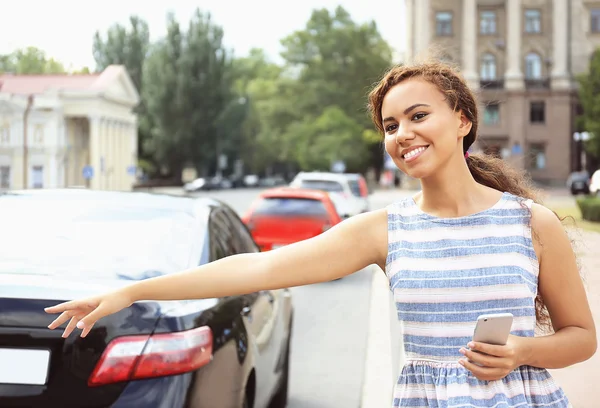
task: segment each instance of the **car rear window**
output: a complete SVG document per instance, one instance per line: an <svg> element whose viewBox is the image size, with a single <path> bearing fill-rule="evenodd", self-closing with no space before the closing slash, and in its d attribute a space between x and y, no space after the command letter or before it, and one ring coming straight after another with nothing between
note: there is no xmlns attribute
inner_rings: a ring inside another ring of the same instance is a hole
<svg viewBox="0 0 600 408"><path fill-rule="evenodd" d="M254 211L253 215L266 215L289 216L304 216L317 215L319 216L328 215L327 209L321 201L312 199L302 198L266 198L262 199Z"/></svg>
<svg viewBox="0 0 600 408"><path fill-rule="evenodd" d="M302 188L312 189L330 192L343 192L343 185L335 181L321 180L302 180L301 185Z"/></svg>
<svg viewBox="0 0 600 408"><path fill-rule="evenodd" d="M191 258L197 254L199 258L205 234L205 225L195 221L193 214L182 208L163 208L129 204L116 199L109 201L112 197L94 200L60 196L49 199L5 196L0 198L0 224L7 233L0 235L0 275L8 273L34 274L65 277L72 276L94 279L136 279L173 273L189 267Z"/></svg>
<svg viewBox="0 0 600 408"><path fill-rule="evenodd" d="M353 195L357 197L361 197L361 189L358 180L349 180L348 182Z"/></svg>

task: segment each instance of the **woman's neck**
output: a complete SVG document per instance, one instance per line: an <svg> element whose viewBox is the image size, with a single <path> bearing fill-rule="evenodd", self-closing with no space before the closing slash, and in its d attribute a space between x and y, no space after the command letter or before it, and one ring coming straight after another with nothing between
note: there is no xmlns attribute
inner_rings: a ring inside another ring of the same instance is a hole
<svg viewBox="0 0 600 408"><path fill-rule="evenodd" d="M434 176L421 180L422 191L415 197L415 201L423 212L442 217L459 217L479 212L491 207L500 199L502 193L481 184L474 180L466 164L455 166L454 170L447 169L440 171Z"/></svg>

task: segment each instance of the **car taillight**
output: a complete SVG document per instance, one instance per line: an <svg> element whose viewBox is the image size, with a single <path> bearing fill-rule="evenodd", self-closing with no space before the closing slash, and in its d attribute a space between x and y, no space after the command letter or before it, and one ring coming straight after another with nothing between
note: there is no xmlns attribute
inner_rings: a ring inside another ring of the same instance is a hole
<svg viewBox="0 0 600 408"><path fill-rule="evenodd" d="M196 370L210 362L212 358L213 338L212 330L207 326L181 332L146 335L125 336L111 341L98 362L88 381L88 386L97 386L125 381L179 374Z"/></svg>

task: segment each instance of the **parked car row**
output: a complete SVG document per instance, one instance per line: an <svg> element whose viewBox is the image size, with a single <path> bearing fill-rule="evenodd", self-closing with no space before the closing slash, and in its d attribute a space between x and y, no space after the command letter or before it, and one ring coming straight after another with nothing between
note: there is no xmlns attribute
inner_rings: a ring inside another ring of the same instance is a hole
<svg viewBox="0 0 600 408"><path fill-rule="evenodd" d="M100 320L85 339L74 335L61 338L62 330L51 331L47 327L55 317L44 312L44 308L61 302L95 294L139 280L171 273L240 253L256 252L260 250L245 225L232 209L218 201L206 198L176 197L142 193L104 192L85 190L30 190L0 194L0 224L7 233L0 235L0 373L0 407L126 408L214 408L227 407L282 408L286 406L288 389L290 342L294 314L290 290L267 290L245 295L210 299L166 302L152 301L138 302L123 311Z"/></svg>
<svg viewBox="0 0 600 408"><path fill-rule="evenodd" d="M256 175L250 174L242 177L231 176L229 177L218 176L210 177L203 177L197 178L190 182L183 184L184 191L188 193L200 191L204 191L239 188L275 187L274 186L286 185L286 180L279 176L260 178Z"/></svg>

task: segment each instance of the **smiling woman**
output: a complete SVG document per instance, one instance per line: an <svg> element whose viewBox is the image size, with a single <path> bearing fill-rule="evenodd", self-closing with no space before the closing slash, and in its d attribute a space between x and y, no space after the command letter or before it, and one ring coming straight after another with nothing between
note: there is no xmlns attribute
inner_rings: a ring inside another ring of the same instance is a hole
<svg viewBox="0 0 600 408"><path fill-rule="evenodd" d="M431 406L431 395L439 396L434 406L529 406L570 407L567 397L545 369L561 367L589 358L595 351L595 327L586 301L571 305L561 288L566 279L572 281L571 293L585 296L569 242L557 217L544 207L534 203L536 195L525 175L509 167L503 161L481 154L469 155L468 150L477 138L478 114L475 98L458 72L439 62L393 67L369 96L372 119L384 136L386 150L404 173L421 180L422 191L413 198L388 206L388 254L385 271L396 299L399 318L403 321L406 361L395 391L394 406ZM514 321L508 342L492 345L470 340L473 333L472 323L481 315L491 313L510 314ZM562 359L547 358L544 354L559 347L583 347L587 351ZM535 324L551 335L535 339ZM580 329L586 338L581 344L577 337ZM455 360L457 351L466 358Z"/></svg>

